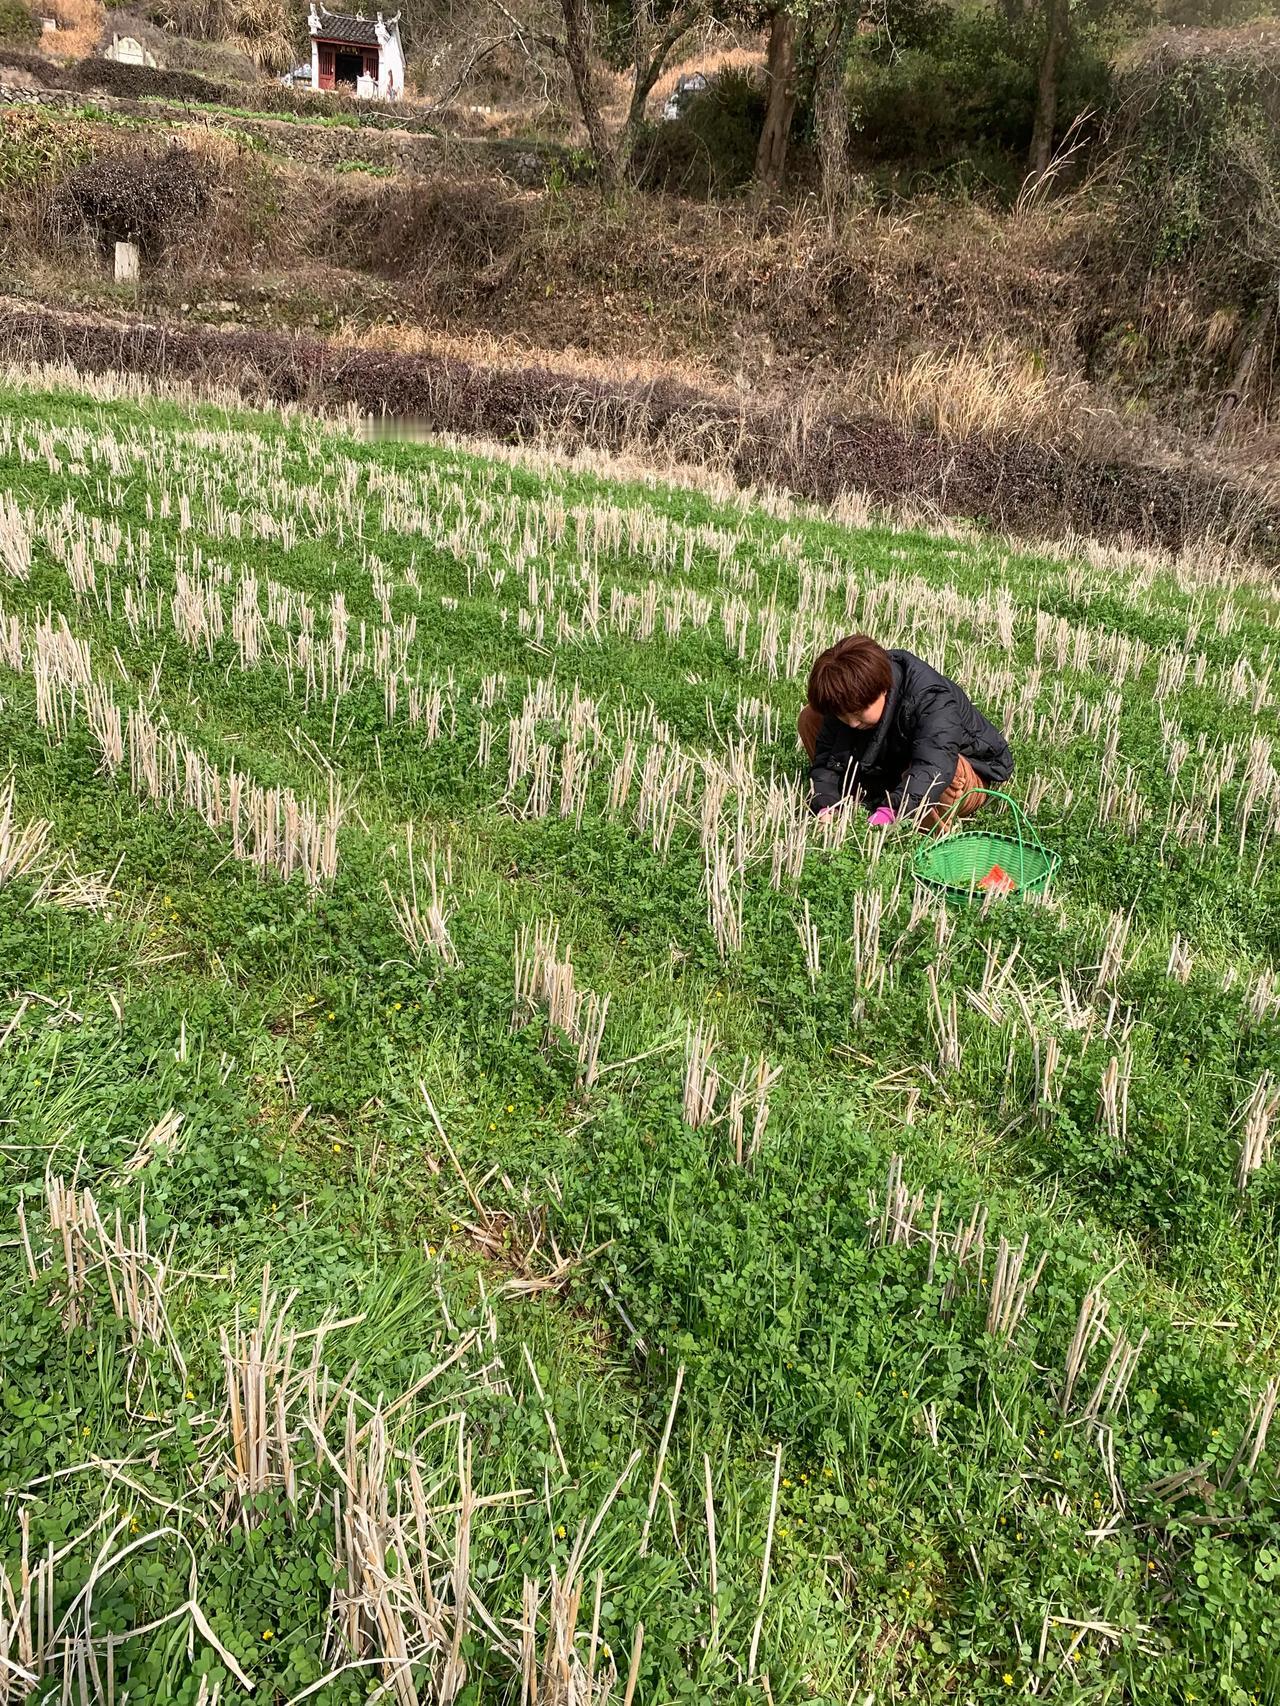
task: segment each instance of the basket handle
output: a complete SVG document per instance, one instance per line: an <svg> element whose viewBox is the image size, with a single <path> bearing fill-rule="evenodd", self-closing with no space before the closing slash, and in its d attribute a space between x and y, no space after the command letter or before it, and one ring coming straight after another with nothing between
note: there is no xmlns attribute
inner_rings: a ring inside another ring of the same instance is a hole
<svg viewBox="0 0 1280 1706"><path fill-rule="evenodd" d="M967 790L949 808L946 817L939 822L939 828L953 819L965 801L975 794L1003 801L1011 810L1019 848L1019 884L1025 880L1025 855L1028 842L1040 854L1042 859L1048 860L1049 856L1032 822L1018 802L1011 796L997 789L977 786Z"/></svg>

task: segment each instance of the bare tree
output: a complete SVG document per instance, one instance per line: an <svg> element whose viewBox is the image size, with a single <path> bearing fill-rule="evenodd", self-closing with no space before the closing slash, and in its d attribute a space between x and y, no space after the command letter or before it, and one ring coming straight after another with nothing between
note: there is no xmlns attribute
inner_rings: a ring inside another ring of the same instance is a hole
<svg viewBox="0 0 1280 1706"><path fill-rule="evenodd" d="M618 145L619 171L627 171L644 123L647 100L671 55L680 42L708 16L707 0L686 0L675 7L668 18L660 24L655 18L652 0L631 0L630 8L632 35L632 85L627 116Z"/></svg>
<svg viewBox="0 0 1280 1706"><path fill-rule="evenodd" d="M680 0L664 18L656 14L653 0L628 0L632 70L626 117L616 136L609 133L596 80L592 0L560 0L565 26L563 47L575 93L603 187L612 193L629 174L637 143L644 124L647 100L676 47L708 14L707 0Z"/></svg>

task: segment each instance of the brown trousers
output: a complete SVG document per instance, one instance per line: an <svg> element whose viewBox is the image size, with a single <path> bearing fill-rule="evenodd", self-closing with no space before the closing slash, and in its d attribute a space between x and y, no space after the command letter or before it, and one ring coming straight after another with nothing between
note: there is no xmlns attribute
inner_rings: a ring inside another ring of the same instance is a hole
<svg viewBox="0 0 1280 1706"><path fill-rule="evenodd" d="M955 776L941 796L936 806L923 815L922 828L933 829L939 825L958 801L963 801L956 812L950 814L952 818L971 816L980 809L984 799L984 794L971 792L984 786L967 757L959 755ZM807 704L799 715L797 726L801 743L811 762L815 758L817 740L823 724L823 715Z"/></svg>

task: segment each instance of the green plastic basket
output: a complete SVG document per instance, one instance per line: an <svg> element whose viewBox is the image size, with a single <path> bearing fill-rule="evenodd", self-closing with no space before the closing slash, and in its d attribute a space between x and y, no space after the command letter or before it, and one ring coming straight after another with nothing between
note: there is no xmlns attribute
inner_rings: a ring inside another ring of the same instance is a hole
<svg viewBox="0 0 1280 1706"><path fill-rule="evenodd" d="M919 880L931 887L965 898L985 900L991 893L1016 895L1043 891L1060 864L1059 856L1047 850L1026 814L1014 799L996 789L972 788L952 805L948 820L954 818L964 801L976 792L1005 802L1011 811L1017 836L969 830L939 835L926 841L915 856L914 869ZM980 884L996 865L1013 881L1012 890L982 888Z"/></svg>

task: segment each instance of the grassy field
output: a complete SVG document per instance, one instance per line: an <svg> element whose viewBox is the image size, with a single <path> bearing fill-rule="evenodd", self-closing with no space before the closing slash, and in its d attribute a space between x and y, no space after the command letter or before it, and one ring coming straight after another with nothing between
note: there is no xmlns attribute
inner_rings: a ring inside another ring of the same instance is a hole
<svg viewBox="0 0 1280 1706"><path fill-rule="evenodd" d="M0 392L0 1240L9 1305L0 1326L0 1697L142 1702L364 1700L576 1706L629 1702L1273 1701L1280 1698L1280 1529L1275 1448L1280 1037L1276 593L1219 565L1011 554L1000 541L907 532L555 466L354 437L313 420L99 395L8 375ZM812 653L852 627L915 650L963 680L1016 746L1015 791L1063 862L1048 899L945 906L912 881L913 833L809 821L793 724Z"/></svg>

